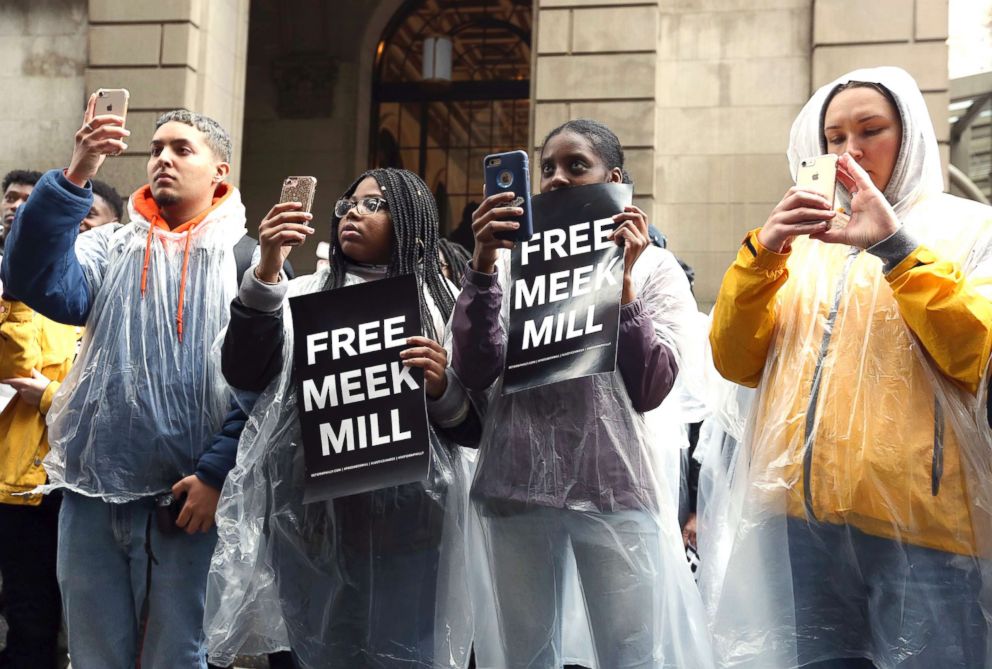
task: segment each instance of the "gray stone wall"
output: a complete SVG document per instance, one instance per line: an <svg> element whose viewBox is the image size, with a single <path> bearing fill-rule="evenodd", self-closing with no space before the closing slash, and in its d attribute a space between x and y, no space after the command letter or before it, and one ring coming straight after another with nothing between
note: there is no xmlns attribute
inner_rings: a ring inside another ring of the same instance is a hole
<svg viewBox="0 0 992 669"><path fill-rule="evenodd" d="M84 75L87 57L87 0L4 0L0 5L0 138L0 177L11 169L28 168L42 171L66 165L71 155L73 135L80 125L85 102Z"/></svg>

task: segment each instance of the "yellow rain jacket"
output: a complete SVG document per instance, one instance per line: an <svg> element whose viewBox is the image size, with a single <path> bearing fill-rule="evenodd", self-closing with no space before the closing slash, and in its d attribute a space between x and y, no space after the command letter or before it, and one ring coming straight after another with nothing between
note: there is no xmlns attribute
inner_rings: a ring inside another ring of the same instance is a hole
<svg viewBox="0 0 992 669"><path fill-rule="evenodd" d="M947 414L950 410L937 398L948 379L972 403L984 383L992 342L992 208L942 193L942 171L932 126L919 90L905 72L885 68L849 74L850 79L873 81L876 74L896 89L904 135L893 175L884 191L915 250L884 274L880 257L850 247L797 237L789 253L777 254L762 247L754 231L748 234L722 284L714 310L710 339L716 368L729 380L758 389L747 442L750 455L749 518L781 514L852 527L872 535L957 554L979 555L974 529L985 521L973 520L976 490L969 494L969 482L984 481L989 459L977 438L977 422L970 423L965 449ZM808 103L793 127L789 155L794 170L799 160L822 152L821 111L828 86Z"/></svg>
<svg viewBox="0 0 992 669"><path fill-rule="evenodd" d="M42 462L49 449L45 419L55 392L68 372L75 355L78 328L57 323L38 314L21 302L3 299L0 303L0 379L30 376L34 368L51 380L38 407L27 404L19 395L15 395L0 415L0 503L16 505L38 505L41 501L41 495L19 495L47 482Z"/></svg>

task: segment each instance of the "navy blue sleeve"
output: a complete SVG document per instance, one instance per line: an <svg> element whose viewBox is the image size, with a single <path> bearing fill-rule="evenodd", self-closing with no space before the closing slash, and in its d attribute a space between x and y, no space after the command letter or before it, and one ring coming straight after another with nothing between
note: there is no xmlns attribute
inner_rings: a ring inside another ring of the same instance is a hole
<svg viewBox="0 0 992 669"><path fill-rule="evenodd" d="M262 312L244 305L239 297L235 297L231 305L230 318L222 347L222 373L230 386L243 391L262 392L281 371L283 362L283 344L285 336L281 308L271 312Z"/></svg>
<svg viewBox="0 0 992 669"><path fill-rule="evenodd" d="M236 402L232 401L229 412L226 416L221 430L214 437L213 441L200 457L195 473L198 479L220 491L228 473L235 465L239 439L248 418L247 414L242 410Z"/></svg>
<svg viewBox="0 0 992 669"><path fill-rule="evenodd" d="M41 177L27 201L19 208L5 243L5 256L0 270L5 294L20 300L36 311L53 320L72 325L84 325L90 309L90 295L84 271L76 257L74 247L79 225L91 208L93 197L91 188L80 188L67 180L61 170L51 170Z"/></svg>

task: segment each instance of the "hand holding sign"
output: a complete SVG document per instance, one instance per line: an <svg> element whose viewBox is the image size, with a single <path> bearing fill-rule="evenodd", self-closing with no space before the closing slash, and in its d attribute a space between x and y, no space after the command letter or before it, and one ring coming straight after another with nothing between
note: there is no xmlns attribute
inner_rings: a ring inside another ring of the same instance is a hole
<svg viewBox="0 0 992 669"><path fill-rule="evenodd" d="M615 215L613 219L617 226L610 235L610 239L615 241L619 245L625 247L624 264L624 278L621 304L627 304L633 301L636 297L631 277L632 268L644 250L650 242L648 230L648 223L646 214L636 206L627 205L622 213Z"/></svg>
<svg viewBox="0 0 992 669"><path fill-rule="evenodd" d="M446 350L438 343L428 338L416 336L406 340L412 347L404 350L400 353L404 366L423 368L425 377L425 390L428 397L436 399L442 396L447 386L447 378L445 372L448 363Z"/></svg>
<svg viewBox="0 0 992 669"><path fill-rule="evenodd" d="M472 266L477 272L494 273L498 250L502 248L513 248L514 242L510 240L500 239L495 236L498 232L509 232L519 228L519 222L500 219L507 217L523 215L523 209L507 205L513 202L515 195L511 192L504 192L487 197L472 215L472 228L475 239L475 248L473 253Z"/></svg>

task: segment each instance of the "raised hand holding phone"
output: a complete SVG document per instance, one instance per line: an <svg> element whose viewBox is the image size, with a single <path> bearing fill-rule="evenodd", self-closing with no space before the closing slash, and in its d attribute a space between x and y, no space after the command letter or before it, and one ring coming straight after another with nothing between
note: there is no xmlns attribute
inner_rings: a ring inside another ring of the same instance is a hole
<svg viewBox="0 0 992 669"><path fill-rule="evenodd" d="M472 228L476 243L473 254L472 267L478 272L493 273L499 249L513 247L516 241L529 240L533 233L530 198L530 177L528 156L523 150L490 155L484 158L483 166L485 178L484 195L488 195L472 215Z"/></svg>
<svg viewBox="0 0 992 669"><path fill-rule="evenodd" d="M287 177L284 181L279 203L272 207L259 226L259 242L261 249L261 257L256 272L257 279L271 284L278 282L281 269L292 248L303 243L315 230L310 224L313 216L310 212L316 185L316 179L310 176L305 177Z"/></svg>
<svg viewBox="0 0 992 669"><path fill-rule="evenodd" d="M119 155L128 149L125 140L131 133L123 127L125 116L114 114L97 114L98 93L89 97L81 128L75 133L75 145L69 166L65 174L70 181L80 187L85 187L87 181L95 176L108 155Z"/></svg>
<svg viewBox="0 0 992 669"><path fill-rule="evenodd" d="M846 226L836 226L810 236L822 242L844 244L865 249L889 237L899 229L900 224L892 207L875 185L868 174L854 159L850 154L845 153L838 160L837 177L851 194L851 207L850 218Z"/></svg>
<svg viewBox="0 0 992 669"><path fill-rule="evenodd" d="M803 160L796 176L796 185L788 190L757 234L757 238L761 245L773 252L784 253L790 249L792 239L801 235L816 235L830 229L832 220L837 216L833 208L837 158L830 154Z"/></svg>

